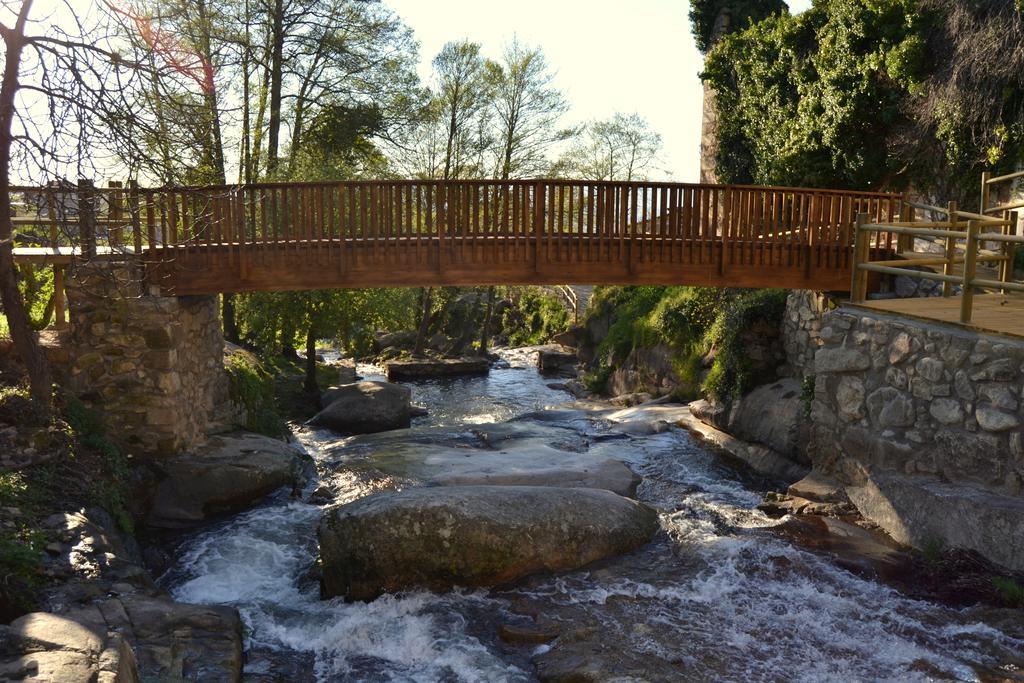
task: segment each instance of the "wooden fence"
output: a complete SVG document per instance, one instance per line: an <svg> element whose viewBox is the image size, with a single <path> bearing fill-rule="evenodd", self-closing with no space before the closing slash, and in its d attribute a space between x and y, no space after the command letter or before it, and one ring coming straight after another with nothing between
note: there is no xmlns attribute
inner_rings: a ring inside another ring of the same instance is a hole
<svg viewBox="0 0 1024 683"><path fill-rule="evenodd" d="M1013 281L1016 244L1024 244L1024 237L1015 233L1019 221L1015 209L1024 208L1024 200L1000 205L990 204L992 185L1024 177L1024 171L993 178L987 171L982 178L980 213L959 210L956 202L950 202L946 208L908 202L909 210L900 222L879 222L867 214L859 215L856 222L855 259L851 285L851 302L860 303L867 299L868 272L938 281L943 283L942 296L951 297L955 285L961 285L960 320L964 325L971 322L975 292L980 289L991 289L1003 292L1024 292L1024 283ZM868 247L876 234L898 235L900 257L894 260L873 258ZM942 240L942 254L918 252L913 249L917 238ZM978 277L977 266L986 263L995 265L995 278ZM916 221L918 210L945 217L944 220Z"/></svg>

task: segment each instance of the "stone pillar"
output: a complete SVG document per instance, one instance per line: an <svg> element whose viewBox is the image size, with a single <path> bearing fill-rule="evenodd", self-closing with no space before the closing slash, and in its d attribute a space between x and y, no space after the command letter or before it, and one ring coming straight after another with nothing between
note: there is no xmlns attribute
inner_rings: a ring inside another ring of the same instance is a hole
<svg viewBox="0 0 1024 683"><path fill-rule="evenodd" d="M815 375L814 356L821 344L820 333L823 316L833 305L825 294L809 290L794 290L788 295L782 326L782 339L786 357L786 365L784 374L801 380Z"/></svg>
<svg viewBox="0 0 1024 683"><path fill-rule="evenodd" d="M223 368L224 345L216 296L190 297L139 296L127 268L106 263L79 264L70 274L68 292L72 329L69 340L69 363L66 386L84 402L102 413L111 435L134 455L167 456L203 443L215 408L226 401L228 393L227 376Z"/></svg>

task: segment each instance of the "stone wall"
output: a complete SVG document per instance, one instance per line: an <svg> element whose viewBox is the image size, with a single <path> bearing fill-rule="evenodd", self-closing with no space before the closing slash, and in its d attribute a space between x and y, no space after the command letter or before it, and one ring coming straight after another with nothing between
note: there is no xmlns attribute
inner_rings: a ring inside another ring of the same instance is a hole
<svg viewBox="0 0 1024 683"><path fill-rule="evenodd" d="M1024 569L1024 433L1021 394L1024 387L1024 340L982 335L955 326L923 323L850 308L841 308L825 314L820 332L821 347L814 356L815 389L810 454L815 469L838 479L863 514L885 528L897 540L919 547L937 543L974 549L1011 569Z"/></svg>
<svg viewBox="0 0 1024 683"><path fill-rule="evenodd" d="M822 316L833 306L826 294L809 290L793 290L787 298L781 331L782 341L786 357L786 364L781 374L801 379L814 375L814 356L821 344L820 335Z"/></svg>
<svg viewBox="0 0 1024 683"><path fill-rule="evenodd" d="M98 263L79 266L72 273L67 286L72 330L69 338L66 386L87 404L102 411L109 430L132 454L169 455L202 443L216 409L228 403L228 382L223 367L223 340L216 297L181 297L137 296L137 286L126 271Z"/></svg>

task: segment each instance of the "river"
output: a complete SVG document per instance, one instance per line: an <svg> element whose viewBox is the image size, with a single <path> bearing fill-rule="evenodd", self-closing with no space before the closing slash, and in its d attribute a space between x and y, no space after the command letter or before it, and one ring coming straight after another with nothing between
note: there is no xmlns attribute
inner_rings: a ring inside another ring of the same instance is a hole
<svg viewBox="0 0 1024 683"><path fill-rule="evenodd" d="M566 413L554 421L534 412L570 401L567 393L549 387L521 354L509 354L510 363L485 377L412 383L413 400L431 410L403 439L413 448L470 443L476 426L502 422L521 431L535 430L559 449L618 457L643 478L636 497L660 509L662 530L650 544L631 554L561 575L534 577L507 588L435 594L417 591L382 597L368 604L321 600L315 574L316 530L322 506L281 496L247 512L195 532L179 547L173 567L160 581L178 601L237 606L246 626L246 681L529 681L575 671L592 677L577 680L658 681L726 681L781 680L813 681L1018 680L1024 666L1024 627L1019 611L978 608L956 609L909 598L884 585L853 575L822 555L800 548L771 529L779 523L755 509L769 485L681 430L629 435L585 414ZM347 475L349 465L367 457L367 442L300 427L297 440L342 487L337 495L349 501L371 490L363 477ZM551 644L508 644L498 637L501 624L553 630L561 636Z"/></svg>

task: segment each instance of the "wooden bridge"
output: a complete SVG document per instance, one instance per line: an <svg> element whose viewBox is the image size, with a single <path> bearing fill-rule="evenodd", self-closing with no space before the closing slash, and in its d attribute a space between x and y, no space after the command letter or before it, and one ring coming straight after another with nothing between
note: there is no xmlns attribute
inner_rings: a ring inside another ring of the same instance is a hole
<svg viewBox="0 0 1024 683"><path fill-rule="evenodd" d="M19 262L55 263L59 269L74 258L126 259L141 265L144 283L166 295L363 287L506 284L669 284L850 290L855 216L864 212L876 223L895 220L904 199L899 194L777 187L639 182L603 182L568 180L458 181L379 180L375 181L257 184L238 186L140 188L135 186L99 188L84 180L71 187L17 187L29 215L18 219L21 245L36 233L38 246L16 249ZM881 233L871 242L869 257L885 258L895 250L895 235Z"/></svg>

